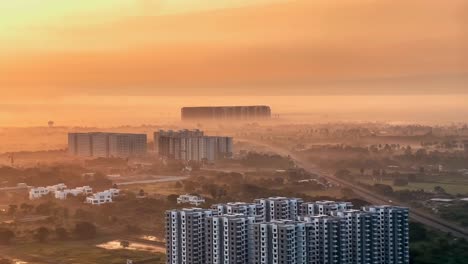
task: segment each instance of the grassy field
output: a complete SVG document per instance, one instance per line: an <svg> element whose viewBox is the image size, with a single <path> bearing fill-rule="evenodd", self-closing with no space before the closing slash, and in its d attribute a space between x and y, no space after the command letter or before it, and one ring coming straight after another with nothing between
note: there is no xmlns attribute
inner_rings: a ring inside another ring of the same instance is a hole
<svg viewBox="0 0 468 264"><path fill-rule="evenodd" d="M373 185L375 183L390 185L395 190L416 190L423 189L426 191L432 191L435 186L439 186L443 188L447 193L452 194L464 194L468 195L468 184L464 182L445 181L429 182L411 182L406 186L393 186L393 180L384 180L380 182L375 182L369 179L360 179L357 181L364 183Z"/></svg>
<svg viewBox="0 0 468 264"><path fill-rule="evenodd" d="M127 250L123 249L115 250L109 250L96 247L95 245L104 242L103 240L93 240L91 241L74 241L58 242L36 243L20 244L7 247L0 247L0 256L7 256L10 258L19 259L29 264L46 264L53 263L82 264L94 264L98 263L115 264L120 264L125 263L128 258L137 261L152 259L151 263L156 264L160 264L164 263L164 254L153 253L149 252Z"/></svg>

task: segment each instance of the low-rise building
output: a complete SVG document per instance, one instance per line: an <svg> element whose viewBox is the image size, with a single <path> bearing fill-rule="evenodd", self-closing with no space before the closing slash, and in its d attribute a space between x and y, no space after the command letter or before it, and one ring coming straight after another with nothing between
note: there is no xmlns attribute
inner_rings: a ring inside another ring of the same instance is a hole
<svg viewBox="0 0 468 264"><path fill-rule="evenodd" d="M68 187L65 184L61 183L59 184L50 186L42 187L31 188L29 191L29 199L32 200L40 198L43 196L47 195L50 193L55 193L55 192L64 190Z"/></svg>
<svg viewBox="0 0 468 264"><path fill-rule="evenodd" d="M118 189L112 188L111 189L96 193L88 197L87 197L85 202L94 205L100 205L105 203L109 203L113 202L113 198L117 197L120 193Z"/></svg>
<svg viewBox="0 0 468 264"><path fill-rule="evenodd" d="M72 195L76 197L76 196L81 195L86 195L86 196L92 193L92 188L89 186L81 186L83 187L79 187L72 189L67 189L55 192L55 198L59 199L64 200L66 199L68 195Z"/></svg>
<svg viewBox="0 0 468 264"><path fill-rule="evenodd" d="M206 200L202 197L196 195L191 195L187 194L183 195L180 195L177 199L177 204L186 203L197 206L203 204L205 201Z"/></svg>

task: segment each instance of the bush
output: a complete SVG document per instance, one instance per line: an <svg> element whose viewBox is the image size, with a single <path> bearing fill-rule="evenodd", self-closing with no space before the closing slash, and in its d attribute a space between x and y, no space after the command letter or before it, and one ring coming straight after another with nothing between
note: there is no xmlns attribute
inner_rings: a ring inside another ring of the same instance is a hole
<svg viewBox="0 0 468 264"><path fill-rule="evenodd" d="M65 228L61 227L57 227L55 230L55 233L58 240L64 240L68 239L68 232Z"/></svg>
<svg viewBox="0 0 468 264"><path fill-rule="evenodd" d="M393 185L396 186L407 186L408 184L408 180L403 178L397 178L393 180Z"/></svg>
<svg viewBox="0 0 468 264"><path fill-rule="evenodd" d="M87 222L80 222L76 224L74 229L74 233L77 239L91 239L95 238L97 234L96 227L94 224Z"/></svg>
<svg viewBox="0 0 468 264"><path fill-rule="evenodd" d="M36 239L40 242L45 242L49 236L50 235L50 231L45 227L41 227L36 230L35 239Z"/></svg>

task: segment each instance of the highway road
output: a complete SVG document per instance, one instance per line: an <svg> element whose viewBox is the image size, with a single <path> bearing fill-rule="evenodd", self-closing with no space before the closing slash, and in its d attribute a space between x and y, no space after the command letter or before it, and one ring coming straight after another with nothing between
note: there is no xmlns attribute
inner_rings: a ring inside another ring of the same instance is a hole
<svg viewBox="0 0 468 264"><path fill-rule="evenodd" d="M396 201L391 201L391 198L378 194L372 191L335 177L328 172L320 170L309 161L301 157L300 157L288 150L283 148L274 146L261 142L248 139L243 139L244 141L270 148L273 152L290 157L301 167L313 173L323 177L332 182L341 186L350 188L359 196L371 203L381 205L390 204L396 206L401 206L410 208L410 219L424 224L438 230L451 234L456 237L468 239L468 230L458 225L445 220L439 217L415 208L408 204Z"/></svg>

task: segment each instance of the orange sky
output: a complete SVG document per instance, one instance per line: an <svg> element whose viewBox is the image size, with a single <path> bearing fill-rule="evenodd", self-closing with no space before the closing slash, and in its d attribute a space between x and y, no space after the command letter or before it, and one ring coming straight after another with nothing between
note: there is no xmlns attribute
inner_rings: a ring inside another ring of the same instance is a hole
<svg viewBox="0 0 468 264"><path fill-rule="evenodd" d="M441 1L437 0L296 0L223 1L199 0L128 0L76 1L41 0L0 1L0 85L3 95L18 101L46 96L127 95L247 95L391 93L423 93L468 92L468 3L462 0Z"/></svg>
<svg viewBox="0 0 468 264"><path fill-rule="evenodd" d="M271 104L274 113L284 114L309 112L325 120L397 120L431 122L467 121L468 111L468 0L165 0L101 0L95 1L33 0L0 0L0 93L0 126L45 125L50 118L60 125L108 125L153 123L164 118L177 118L181 105L245 104Z"/></svg>

